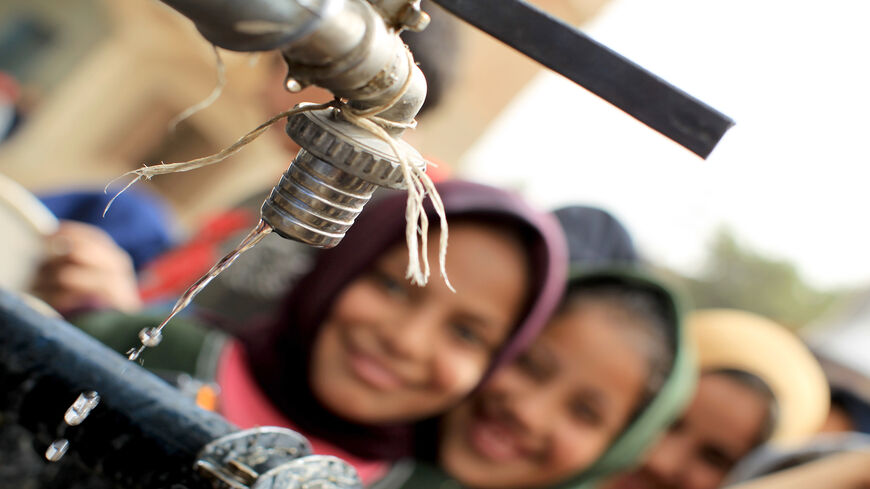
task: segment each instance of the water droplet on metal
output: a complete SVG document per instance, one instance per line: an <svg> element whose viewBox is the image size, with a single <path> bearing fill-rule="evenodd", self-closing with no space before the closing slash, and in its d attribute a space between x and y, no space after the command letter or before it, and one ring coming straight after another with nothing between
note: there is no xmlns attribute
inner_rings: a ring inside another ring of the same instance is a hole
<svg viewBox="0 0 870 489"><path fill-rule="evenodd" d="M300 91L304 88L299 81L292 77L288 77L285 81L285 87L287 91L295 93Z"/></svg>
<svg viewBox="0 0 870 489"><path fill-rule="evenodd" d="M128 360L133 361L134 361L139 358L145 347L141 346L137 348L135 347L130 349L126 352Z"/></svg>
<svg viewBox="0 0 870 489"><path fill-rule="evenodd" d="M55 462L61 459L67 451L69 447L69 441L66 439L58 439L51 443L47 449L45 453L45 457L48 461Z"/></svg>
<svg viewBox="0 0 870 489"><path fill-rule="evenodd" d="M88 391L80 394L78 397L68 409L64 415L64 419L67 425L74 426L81 424L95 407L99 404L100 397L96 391Z"/></svg>
<svg viewBox="0 0 870 489"><path fill-rule="evenodd" d="M152 327L150 328L144 328L139 332L138 336L143 346L148 347L155 347L161 343L162 339L162 335L161 331L157 328Z"/></svg>

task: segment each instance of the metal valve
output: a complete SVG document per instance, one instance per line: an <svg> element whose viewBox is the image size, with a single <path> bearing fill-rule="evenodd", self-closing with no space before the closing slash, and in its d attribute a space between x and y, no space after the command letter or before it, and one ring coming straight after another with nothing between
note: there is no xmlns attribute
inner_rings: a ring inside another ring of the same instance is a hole
<svg viewBox="0 0 870 489"><path fill-rule="evenodd" d="M274 427L262 427L237 432L218 438L210 442L198 453L194 468L200 475L212 481L213 487L225 489L243 489L251 487L259 475L297 458L311 455L311 447L307 440L299 434L289 429Z"/></svg>
<svg viewBox="0 0 870 489"><path fill-rule="evenodd" d="M273 469L261 475L251 489L362 489L364 485L353 467L337 457L320 455L311 455L294 460Z"/></svg>
<svg viewBox="0 0 870 489"><path fill-rule="evenodd" d="M194 466L199 474L210 481L215 489L362 489L362 483L353 467L336 457L311 454L311 447L305 438L290 429L271 427L262 427L245 430L221 437L211 442L202 449Z"/></svg>
<svg viewBox="0 0 870 489"><path fill-rule="evenodd" d="M263 206L260 215L279 235L318 247L331 248L339 243L378 186L403 189L405 185L397 156L386 142L338 116L336 108L295 114L288 118L286 133L302 148ZM348 99L351 107L364 110L398 99L377 116L398 123L411 123L422 104L426 92L425 79L417 66L408 60L410 55L395 28L402 20L415 19L421 29L426 24L412 13L419 12L419 2L397 1L374 1L373 6L359 0L345 4L349 11L358 13L366 28L357 45L341 59L318 65L300 60L309 58L297 48L282 51L288 63L288 79L300 86L315 84L331 89L337 96ZM398 138L396 142L414 165L425 170L425 162L418 151ZM387 129L394 136L401 135L401 129Z"/></svg>
<svg viewBox="0 0 870 489"><path fill-rule="evenodd" d="M205 37L218 46L241 51L279 50L289 66L285 87L295 92L311 84L325 87L355 110L375 110L377 117L390 123L385 128L413 164L425 170L425 162L418 152L399 139L403 126L412 123L425 98L427 82L398 34L404 27L421 31L428 23L428 16L420 10L418 0L221 0L163 0L169 5L190 18ZM378 186L401 189L405 187L396 155L387 143L337 116L335 108L291 115L287 124L287 132L302 148L263 206L261 216L280 236L327 249L337 245Z"/></svg>
<svg viewBox="0 0 870 489"><path fill-rule="evenodd" d="M392 149L382 140L337 116L333 109L299 113L290 117L287 124L287 134L303 148L274 189L262 208L262 216L281 236L298 240L314 246L327 248L337 245L378 186L400 189L404 187L402 173ZM425 162L418 152L399 139L399 146L417 167L425 168Z"/></svg>

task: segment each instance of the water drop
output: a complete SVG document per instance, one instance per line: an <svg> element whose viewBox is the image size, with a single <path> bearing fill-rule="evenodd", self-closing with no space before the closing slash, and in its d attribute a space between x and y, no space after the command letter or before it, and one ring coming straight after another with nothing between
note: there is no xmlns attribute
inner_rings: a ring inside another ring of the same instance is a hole
<svg viewBox="0 0 870 489"><path fill-rule="evenodd" d="M128 360L133 361L134 361L139 358L139 357L144 350L145 346L141 346L137 348L135 347L130 349L126 352Z"/></svg>
<svg viewBox="0 0 870 489"><path fill-rule="evenodd" d="M159 345L162 340L162 335L161 331L157 328L151 327L153 328L144 328L139 332L138 336L143 346L148 347L155 347Z"/></svg>
<svg viewBox="0 0 870 489"><path fill-rule="evenodd" d="M48 461L55 462L60 460L64 455L67 451L69 447L69 441L66 439L58 439L51 443L47 449L45 453L45 457Z"/></svg>
<svg viewBox="0 0 870 489"><path fill-rule="evenodd" d="M294 78L288 77L285 81L285 87L287 91L294 93L300 92L303 88L300 82Z"/></svg>
<svg viewBox="0 0 870 489"><path fill-rule="evenodd" d="M64 419L67 425L74 426L81 424L98 404L100 400L98 393L94 391L88 391L80 394L78 397L68 409L64 415Z"/></svg>

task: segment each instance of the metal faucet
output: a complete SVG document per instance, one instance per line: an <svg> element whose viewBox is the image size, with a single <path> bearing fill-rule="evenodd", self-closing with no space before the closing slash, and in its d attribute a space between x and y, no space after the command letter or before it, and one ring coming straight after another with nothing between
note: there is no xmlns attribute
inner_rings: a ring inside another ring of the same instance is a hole
<svg viewBox="0 0 870 489"><path fill-rule="evenodd" d="M426 81L397 34L403 29L422 30L428 25L429 16L420 10L420 0L161 0L192 20L204 37L217 46L236 51L280 50L289 67L285 87L295 92L313 83L330 90L354 108L363 110L389 103L404 88L403 96L377 116L399 124L412 122L426 95ZM447 10L584 87L705 159L734 121L570 26L522 0L433 0ZM289 116L286 133L303 148L262 207L261 217L281 236L324 248L336 246L377 187L404 188L394 151L383 141L336 116L333 108ZM415 165L425 169L425 162L416 150L398 140L402 150ZM401 127L388 130L396 138L402 133Z"/></svg>
<svg viewBox="0 0 870 489"><path fill-rule="evenodd" d="M403 125L412 123L426 96L426 81L398 34L403 29L422 30L429 22L428 15L421 11L419 0L162 0L167 4L192 20L202 35L216 46L238 51L279 50L288 66L286 89L296 92L311 84L326 88L358 111L380 107L399 97L375 116L393 123L386 129L395 139L401 135ZM292 115L288 119L286 133L302 148L262 206L261 216L280 236L328 249L339 243L377 187L405 188L397 157L387 143L340 117L334 107ZM413 164L425 169L425 160L409 145L398 139L398 144Z"/></svg>

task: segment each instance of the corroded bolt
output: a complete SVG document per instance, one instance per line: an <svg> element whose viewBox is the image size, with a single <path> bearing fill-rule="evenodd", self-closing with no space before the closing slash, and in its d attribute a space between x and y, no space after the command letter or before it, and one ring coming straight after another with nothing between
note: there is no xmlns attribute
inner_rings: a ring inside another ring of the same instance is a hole
<svg viewBox="0 0 870 489"><path fill-rule="evenodd" d="M247 465L235 459L232 459L227 462L227 469L242 482L249 486L255 483L259 475L256 471Z"/></svg>
<svg viewBox="0 0 870 489"><path fill-rule="evenodd" d="M398 20L404 27L410 30L418 32L424 30L429 24L431 20L429 15L421 10L419 7L412 4L408 4L399 15Z"/></svg>

